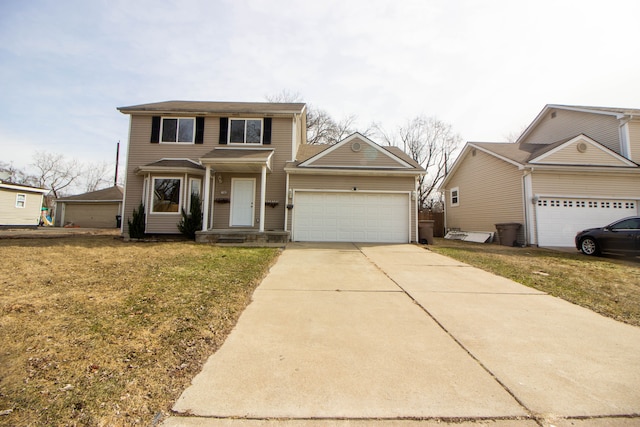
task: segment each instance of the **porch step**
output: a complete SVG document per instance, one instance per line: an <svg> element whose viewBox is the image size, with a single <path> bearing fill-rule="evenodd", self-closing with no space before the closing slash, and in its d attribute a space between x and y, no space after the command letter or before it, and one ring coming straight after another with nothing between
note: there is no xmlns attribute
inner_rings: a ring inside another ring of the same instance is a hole
<svg viewBox="0 0 640 427"><path fill-rule="evenodd" d="M242 237L221 237L217 239L217 243L245 243L246 239Z"/></svg>

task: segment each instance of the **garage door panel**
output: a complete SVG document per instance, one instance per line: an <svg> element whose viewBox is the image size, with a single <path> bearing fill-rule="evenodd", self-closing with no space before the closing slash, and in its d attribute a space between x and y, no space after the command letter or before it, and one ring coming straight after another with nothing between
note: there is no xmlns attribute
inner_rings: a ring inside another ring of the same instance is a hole
<svg viewBox="0 0 640 427"><path fill-rule="evenodd" d="M574 246L574 238L577 232L589 228L603 226L622 218L629 216L638 215L637 202L630 200L585 199L544 197L538 200L536 204L536 211L538 242L538 246L553 246L570 247Z"/></svg>
<svg viewBox="0 0 640 427"><path fill-rule="evenodd" d="M296 192L293 223L293 239L297 241L328 241L351 242L408 242L409 230L409 200L407 194L382 193L320 192L300 192Z"/></svg>

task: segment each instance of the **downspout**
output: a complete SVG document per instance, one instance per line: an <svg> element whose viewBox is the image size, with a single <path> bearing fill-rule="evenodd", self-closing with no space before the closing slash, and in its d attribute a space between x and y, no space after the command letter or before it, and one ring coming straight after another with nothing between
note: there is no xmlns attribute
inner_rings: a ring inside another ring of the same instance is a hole
<svg viewBox="0 0 640 427"><path fill-rule="evenodd" d="M418 218L419 214L419 208L418 206L420 198L419 186L420 178L419 180L420 175L415 176L415 187L414 191L415 197L414 205L415 209L414 210L415 214L414 227L414 241L419 242Z"/></svg>
<svg viewBox="0 0 640 427"><path fill-rule="evenodd" d="M531 182L531 175L533 171L533 168L529 170L525 169L522 178L522 187L524 215L525 228L524 232L525 242L524 241L525 246L529 246L531 243L531 229L533 225L532 222L531 207L534 202L532 190L530 182ZM537 238L536 241L537 244Z"/></svg>
<svg viewBox="0 0 640 427"><path fill-rule="evenodd" d="M290 186L289 188L290 183L289 181L290 179L289 172L286 172L286 176L285 195L285 208L284 225L283 229L285 232L288 231L288 218L289 210L287 207L290 203L289 196Z"/></svg>
<svg viewBox="0 0 640 427"><path fill-rule="evenodd" d="M265 224L266 190L266 178L267 176L266 172L267 166L262 164L261 177L261 182L260 205L260 211L259 228L259 232L263 233L265 230Z"/></svg>

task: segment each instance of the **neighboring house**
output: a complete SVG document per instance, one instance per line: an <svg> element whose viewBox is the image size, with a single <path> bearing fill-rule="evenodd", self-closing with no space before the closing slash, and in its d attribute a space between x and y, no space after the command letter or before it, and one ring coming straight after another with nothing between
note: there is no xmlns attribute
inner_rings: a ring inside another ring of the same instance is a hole
<svg viewBox="0 0 640 427"><path fill-rule="evenodd" d="M546 105L515 143L467 143L440 187L446 194L446 228L466 231L495 231L497 223L520 223L518 243L545 246L572 247L576 233L582 229L604 225L626 216L638 215L640 209L640 110L558 105Z"/></svg>
<svg viewBox="0 0 640 427"><path fill-rule="evenodd" d="M0 180L0 227L6 227L17 226L21 227L28 226L38 226L40 222L44 196L49 190L22 185Z"/></svg>
<svg viewBox="0 0 640 427"><path fill-rule="evenodd" d="M123 199L123 189L117 185L109 188L72 196L56 199L56 213L54 226L74 226L86 228L115 228L119 225L116 217L121 215Z"/></svg>
<svg viewBox="0 0 640 427"><path fill-rule="evenodd" d="M408 242L417 240L416 180L424 171L404 153L394 148L380 146L361 135L355 134L333 146L306 145L306 106L302 103L254 103L169 101L119 108L120 112L131 115L130 134L123 220L123 233L127 233L126 221L142 202L145 207L146 232L151 234L176 233L182 209L189 210L192 193L199 193L203 202L203 231L197 234L197 241L223 242L230 233L235 233L229 242L249 238L259 241L333 241Z"/></svg>

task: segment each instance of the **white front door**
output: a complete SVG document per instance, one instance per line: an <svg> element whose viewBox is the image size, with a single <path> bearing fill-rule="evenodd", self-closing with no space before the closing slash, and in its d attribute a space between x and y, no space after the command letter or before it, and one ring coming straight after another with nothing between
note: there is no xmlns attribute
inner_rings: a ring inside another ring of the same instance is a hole
<svg viewBox="0 0 640 427"><path fill-rule="evenodd" d="M232 179L231 202L230 226L253 226L254 218L255 183L255 179L239 178Z"/></svg>

